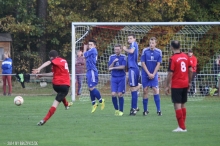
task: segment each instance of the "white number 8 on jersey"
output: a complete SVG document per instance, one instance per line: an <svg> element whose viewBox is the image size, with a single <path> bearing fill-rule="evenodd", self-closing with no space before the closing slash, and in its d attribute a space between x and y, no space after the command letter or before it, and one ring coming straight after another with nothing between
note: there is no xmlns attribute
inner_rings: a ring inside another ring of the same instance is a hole
<svg viewBox="0 0 220 146"><path fill-rule="evenodd" d="M186 72L186 66L185 62L181 61L181 70L182 72Z"/></svg>

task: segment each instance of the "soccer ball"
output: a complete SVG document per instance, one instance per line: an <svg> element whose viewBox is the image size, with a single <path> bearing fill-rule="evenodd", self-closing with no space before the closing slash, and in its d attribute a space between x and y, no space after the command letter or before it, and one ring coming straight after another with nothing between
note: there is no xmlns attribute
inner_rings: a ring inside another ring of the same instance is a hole
<svg viewBox="0 0 220 146"><path fill-rule="evenodd" d="M22 105L24 102L23 98L20 96L16 96L14 99L14 104L18 106Z"/></svg>

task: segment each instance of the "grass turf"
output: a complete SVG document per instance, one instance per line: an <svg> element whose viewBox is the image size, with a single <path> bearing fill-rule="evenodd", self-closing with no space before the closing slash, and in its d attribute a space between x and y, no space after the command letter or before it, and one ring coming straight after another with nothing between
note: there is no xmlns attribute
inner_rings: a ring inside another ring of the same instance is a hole
<svg viewBox="0 0 220 146"><path fill-rule="evenodd" d="M58 146L62 145L85 146L110 146L114 145L127 146L139 146L143 145L154 146L196 146L194 145L207 146L217 145L220 141L219 137L220 133L220 128L219 124L220 118L219 114L220 108L220 102L219 98L212 98L195 101L191 99L187 104L187 120L186 124L188 132L184 133L176 133L170 132L177 127L177 124L172 104L169 97L161 97L161 105L163 116L157 116L154 102L152 97L150 97L149 104L149 116L142 116L142 107L141 98L139 100L139 106L141 110L136 116L128 116L130 107L130 99L125 98L124 115L121 117L114 116L114 110L110 98L106 98L106 107L102 112L99 106L95 113L91 114L91 103L88 101L75 101L73 105L69 110L65 110L62 102L52 117L44 126L36 126L37 123L44 117L52 103L54 96L47 96L33 97L23 96L24 100L24 104L21 106L17 106L13 104L13 97L0 96L0 100L0 146L5 145L15 145L16 142L29 142L29 146L34 143L43 146Z"/></svg>

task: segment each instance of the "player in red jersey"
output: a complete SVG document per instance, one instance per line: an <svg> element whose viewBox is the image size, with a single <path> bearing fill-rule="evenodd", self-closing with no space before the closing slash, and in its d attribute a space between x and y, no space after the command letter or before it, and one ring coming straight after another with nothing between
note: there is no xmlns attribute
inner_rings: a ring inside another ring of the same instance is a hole
<svg viewBox="0 0 220 146"><path fill-rule="evenodd" d="M196 89L195 82L197 74L196 72L197 68L197 59L193 54L193 52L190 48L188 51L188 55L192 66L193 75L192 73L192 85L190 89L190 96L193 96L195 93L195 87Z"/></svg>
<svg viewBox="0 0 220 146"><path fill-rule="evenodd" d="M44 119L40 121L37 125L40 126L46 123L49 119L54 113L60 102L62 101L66 109L67 109L74 103L70 102L68 103L65 97L68 94L70 85L70 76L67 62L65 59L58 57L58 52L54 50L52 50L49 52L49 56L50 60L42 64L39 68L35 69L32 70L32 73L35 74L40 73L41 69L42 69L51 64L52 64L52 72L48 73L41 74L37 75L37 77L46 76L53 76L52 85L53 83L53 88L57 93L57 95L52 105Z"/></svg>
<svg viewBox="0 0 220 146"><path fill-rule="evenodd" d="M170 57L169 65L168 69L167 82L165 90L166 94L170 93L169 92L169 88L171 87L171 95L172 101L174 104L175 114L176 112L176 117L179 127L176 129L172 131L174 132L187 132L185 124L186 116L186 109L185 104L187 101L187 92L191 85L192 71L192 69L189 57L184 52L183 54L180 50L180 42L178 41L172 41L171 44L171 48L174 54Z"/></svg>

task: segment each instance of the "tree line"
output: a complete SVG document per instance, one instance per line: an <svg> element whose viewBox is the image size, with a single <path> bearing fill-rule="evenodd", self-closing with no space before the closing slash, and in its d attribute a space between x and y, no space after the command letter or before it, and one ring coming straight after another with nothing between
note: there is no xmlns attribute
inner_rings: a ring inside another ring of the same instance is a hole
<svg viewBox="0 0 220 146"><path fill-rule="evenodd" d="M59 50L60 55L70 60L71 44L71 22L179 22L184 21L182 22L203 21L220 21L220 0L138 0L72 0L74 1L66 0L0 0L0 33L11 33L13 38L12 47L12 55L14 62L14 69L19 72L30 72L31 68L35 67L48 59L47 54L51 49Z"/></svg>

